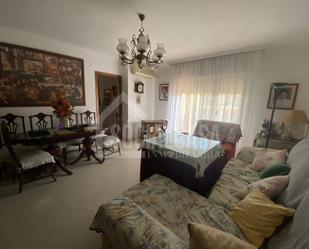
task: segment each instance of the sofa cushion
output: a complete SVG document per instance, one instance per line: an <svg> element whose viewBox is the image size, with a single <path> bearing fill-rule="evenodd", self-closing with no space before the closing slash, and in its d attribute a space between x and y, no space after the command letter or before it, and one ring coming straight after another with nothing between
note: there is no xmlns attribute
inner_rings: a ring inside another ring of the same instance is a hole
<svg viewBox="0 0 309 249"><path fill-rule="evenodd" d="M223 170L221 176L212 189L210 196L209 194L209 199L223 206L229 210L233 204L239 201L235 194L241 189L245 188L250 184L260 179L258 172L254 171L255 170L250 169L251 164L248 163L241 160L237 157L229 161Z"/></svg>
<svg viewBox="0 0 309 249"><path fill-rule="evenodd" d="M234 195L240 199L246 198L244 197L247 196L249 192L255 188L259 189L270 198L273 199L277 197L287 186L289 181L289 176L273 176L275 177L271 177L260 180L249 185L243 189L240 190Z"/></svg>
<svg viewBox="0 0 309 249"><path fill-rule="evenodd" d="M257 147L247 146L249 147L242 147L237 155L237 158L243 161L251 164L252 163L257 152L264 151L277 151L274 149L268 149Z"/></svg>
<svg viewBox="0 0 309 249"><path fill-rule="evenodd" d="M290 217L294 215L295 209L287 208L281 205L274 203L268 196L263 193L258 189L254 189L248 194L246 198L241 201L233 208L231 213L232 217L237 224L241 229L250 243L251 243L258 248L263 244L264 240L272 235L276 229L283 221L286 216Z"/></svg>
<svg viewBox="0 0 309 249"><path fill-rule="evenodd" d="M287 150L270 151L262 150L263 151L258 151L255 156L251 168L256 171L258 171L260 172L266 168L279 163L285 162L285 160L287 156Z"/></svg>
<svg viewBox="0 0 309 249"><path fill-rule="evenodd" d="M278 198L278 202L286 206L290 207L297 208L306 192L308 192L309 190L309 140L305 139L300 142L296 145L294 147L291 151L287 160L287 161L291 168L291 170L289 174L290 178L289 180L289 184L287 188Z"/></svg>
<svg viewBox="0 0 309 249"><path fill-rule="evenodd" d="M257 152L264 150L266 150L263 148L255 147L249 146L251 147L242 147L237 155L237 158L243 161L251 164L252 163Z"/></svg>
<svg viewBox="0 0 309 249"><path fill-rule="evenodd" d="M284 175L288 175L290 171L290 168L287 163L281 163L268 167L265 169L260 173L260 177L261 179L274 176Z"/></svg>
<svg viewBox="0 0 309 249"><path fill-rule="evenodd" d="M211 227L207 225L196 223L188 223L188 229L190 236L190 249L257 249L254 246L232 235Z"/></svg>
<svg viewBox="0 0 309 249"><path fill-rule="evenodd" d="M187 224L190 222L195 222L209 225L225 232L227 232L241 239L245 240L243 234L230 216L229 211L223 207L194 192L179 185L167 178L159 175L155 175L138 184L123 193L126 196L132 200L143 209L180 238L182 238L187 246L189 243L189 234L187 230Z"/></svg>
<svg viewBox="0 0 309 249"><path fill-rule="evenodd" d="M296 210L295 214L293 218L280 232L272 237L268 244L268 249L308 249L309 241L309 225L308 227L309 221L309 192L306 192L302 199L300 204Z"/></svg>

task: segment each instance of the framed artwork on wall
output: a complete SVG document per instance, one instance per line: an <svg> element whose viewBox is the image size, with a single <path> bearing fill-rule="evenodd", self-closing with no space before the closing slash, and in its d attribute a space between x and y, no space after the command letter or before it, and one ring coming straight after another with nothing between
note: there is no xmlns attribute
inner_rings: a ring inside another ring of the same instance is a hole
<svg viewBox="0 0 309 249"><path fill-rule="evenodd" d="M163 101L167 101L168 99L169 84L167 83L163 84L160 84L159 87L159 100Z"/></svg>
<svg viewBox="0 0 309 249"><path fill-rule="evenodd" d="M278 94L276 104L276 109L289 110L293 110L295 105L299 84L297 83L285 83L285 85L281 87L277 90ZM274 86L271 86L268 101L267 108L269 109L273 108L274 102Z"/></svg>
<svg viewBox="0 0 309 249"><path fill-rule="evenodd" d="M36 106L50 106L56 95L59 92L65 93L72 106L81 106L85 105L84 67L84 63L83 59L73 57L46 51L0 42L0 107Z"/></svg>
<svg viewBox="0 0 309 249"><path fill-rule="evenodd" d="M112 90L110 89L104 89L104 103L105 105L109 105L112 101Z"/></svg>

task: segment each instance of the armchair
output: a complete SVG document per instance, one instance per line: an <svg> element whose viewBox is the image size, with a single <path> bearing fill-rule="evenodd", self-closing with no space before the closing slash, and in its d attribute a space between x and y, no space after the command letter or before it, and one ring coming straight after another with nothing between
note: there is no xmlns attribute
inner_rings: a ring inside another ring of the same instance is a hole
<svg viewBox="0 0 309 249"><path fill-rule="evenodd" d="M229 123L216 121L204 120L199 120L196 125L195 130L193 134L195 136L204 137L210 139L221 141L223 149L225 150L226 154L228 160L234 157L235 155L237 141L238 142L242 136L241 128L239 124Z"/></svg>

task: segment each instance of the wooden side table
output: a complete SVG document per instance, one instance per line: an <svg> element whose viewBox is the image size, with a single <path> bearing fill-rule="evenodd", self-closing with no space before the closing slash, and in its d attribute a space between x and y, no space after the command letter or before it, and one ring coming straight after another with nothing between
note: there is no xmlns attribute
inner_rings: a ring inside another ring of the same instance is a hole
<svg viewBox="0 0 309 249"><path fill-rule="evenodd" d="M287 149L289 151L299 142L302 140L296 139L288 139L274 138L270 138L268 148L275 149L279 149L279 150L283 149ZM263 137L258 134L255 139L254 142L254 146L257 147L265 147L266 141L266 137Z"/></svg>

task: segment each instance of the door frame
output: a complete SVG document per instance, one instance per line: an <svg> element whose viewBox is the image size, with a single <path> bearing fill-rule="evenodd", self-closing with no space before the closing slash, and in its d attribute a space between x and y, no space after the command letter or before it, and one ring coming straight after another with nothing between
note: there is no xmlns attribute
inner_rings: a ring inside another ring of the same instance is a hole
<svg viewBox="0 0 309 249"><path fill-rule="evenodd" d="M118 79L119 96L122 92L122 76L120 75L103 72L97 71L95 71L95 86L96 104L96 112L97 120L100 121L100 101L99 103L100 98L99 93L100 93L99 88L99 80L100 76L111 77L109 78L114 78ZM122 137L122 130L123 126L122 119L122 100L119 106L119 119L121 131L120 134L120 140Z"/></svg>

